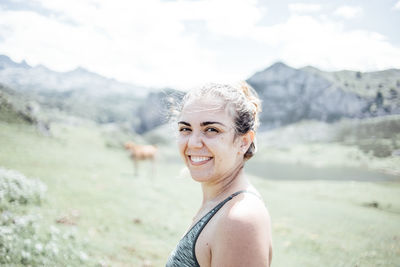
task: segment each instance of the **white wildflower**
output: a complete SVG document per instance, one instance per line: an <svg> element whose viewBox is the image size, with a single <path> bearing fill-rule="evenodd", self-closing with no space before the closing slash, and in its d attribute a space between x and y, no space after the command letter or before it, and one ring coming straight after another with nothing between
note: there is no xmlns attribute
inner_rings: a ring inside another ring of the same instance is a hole
<svg viewBox="0 0 400 267"><path fill-rule="evenodd" d="M28 246L33 242L29 239L25 239L24 241L24 245Z"/></svg>
<svg viewBox="0 0 400 267"><path fill-rule="evenodd" d="M43 245L40 243L36 243L35 246L35 248L40 254L43 250Z"/></svg>
<svg viewBox="0 0 400 267"><path fill-rule="evenodd" d="M60 233L60 230L56 227L52 225L50 228L50 232L53 234L57 234L56 235Z"/></svg>
<svg viewBox="0 0 400 267"><path fill-rule="evenodd" d="M85 261L89 258L88 257L87 254L82 251L81 252L80 250L79 255L80 260Z"/></svg>
<svg viewBox="0 0 400 267"><path fill-rule="evenodd" d="M32 255L28 252L23 250L22 252L21 250L21 254L22 258L27 259L29 259L31 256Z"/></svg>

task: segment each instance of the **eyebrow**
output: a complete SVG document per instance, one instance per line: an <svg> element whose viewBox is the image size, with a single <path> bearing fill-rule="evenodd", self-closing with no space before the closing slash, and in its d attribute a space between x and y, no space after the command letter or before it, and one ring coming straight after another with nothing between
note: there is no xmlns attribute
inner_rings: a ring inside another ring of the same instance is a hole
<svg viewBox="0 0 400 267"><path fill-rule="evenodd" d="M205 126L212 124L218 124L224 126L226 126L223 123L214 121L207 121L200 123L200 127L201 125L202 127ZM188 123L184 121L179 121L178 124L183 124L187 126L191 126L190 123Z"/></svg>
<svg viewBox="0 0 400 267"><path fill-rule="evenodd" d="M200 123L200 126L206 126L212 124L218 124L224 126L226 126L224 124L220 122L211 121L208 121Z"/></svg>
<svg viewBox="0 0 400 267"><path fill-rule="evenodd" d="M183 124L187 126L191 126L190 123L188 123L183 121L179 121L178 124Z"/></svg>

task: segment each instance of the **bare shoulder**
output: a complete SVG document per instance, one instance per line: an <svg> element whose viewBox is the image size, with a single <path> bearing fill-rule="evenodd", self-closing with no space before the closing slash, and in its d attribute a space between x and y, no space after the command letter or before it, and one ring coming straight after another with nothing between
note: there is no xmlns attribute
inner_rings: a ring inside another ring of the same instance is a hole
<svg viewBox="0 0 400 267"><path fill-rule="evenodd" d="M242 196L237 198L238 199L233 199L232 204L229 208L225 214L224 219L233 224L234 225L239 224L256 224L260 223L263 225L270 222L270 216L268 211L262 199L251 193L246 194L242 194Z"/></svg>
<svg viewBox="0 0 400 267"><path fill-rule="evenodd" d="M251 194L243 194L240 198L234 199L227 209L221 217L217 228L222 234L231 233L235 233L234 237L237 239L243 238L243 239L255 237L260 234L267 235L270 230L270 215L263 201L257 197Z"/></svg>
<svg viewBox="0 0 400 267"><path fill-rule="evenodd" d="M226 208L218 221L212 246L212 266L245 266L268 266L270 262L271 252L271 222L269 213L262 200L255 196L250 194L243 194L239 197L236 197Z"/></svg>

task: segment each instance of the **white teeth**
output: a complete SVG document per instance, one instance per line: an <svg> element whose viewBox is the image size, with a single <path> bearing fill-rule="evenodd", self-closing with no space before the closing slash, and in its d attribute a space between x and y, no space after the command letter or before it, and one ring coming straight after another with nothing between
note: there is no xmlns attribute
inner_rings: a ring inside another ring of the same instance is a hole
<svg viewBox="0 0 400 267"><path fill-rule="evenodd" d="M192 156L190 157L193 162L198 162L205 161L210 159L210 157L204 157Z"/></svg>

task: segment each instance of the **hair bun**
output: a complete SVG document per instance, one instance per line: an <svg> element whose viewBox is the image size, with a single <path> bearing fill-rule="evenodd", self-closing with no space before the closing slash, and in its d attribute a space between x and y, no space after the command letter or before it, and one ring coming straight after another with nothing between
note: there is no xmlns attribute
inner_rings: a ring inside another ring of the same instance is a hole
<svg viewBox="0 0 400 267"><path fill-rule="evenodd" d="M249 85L246 81L242 81L240 82L239 83L239 88L249 102L253 105L254 105L253 112L253 116L256 117L258 113L262 111L261 104L261 102L257 93L254 88Z"/></svg>

